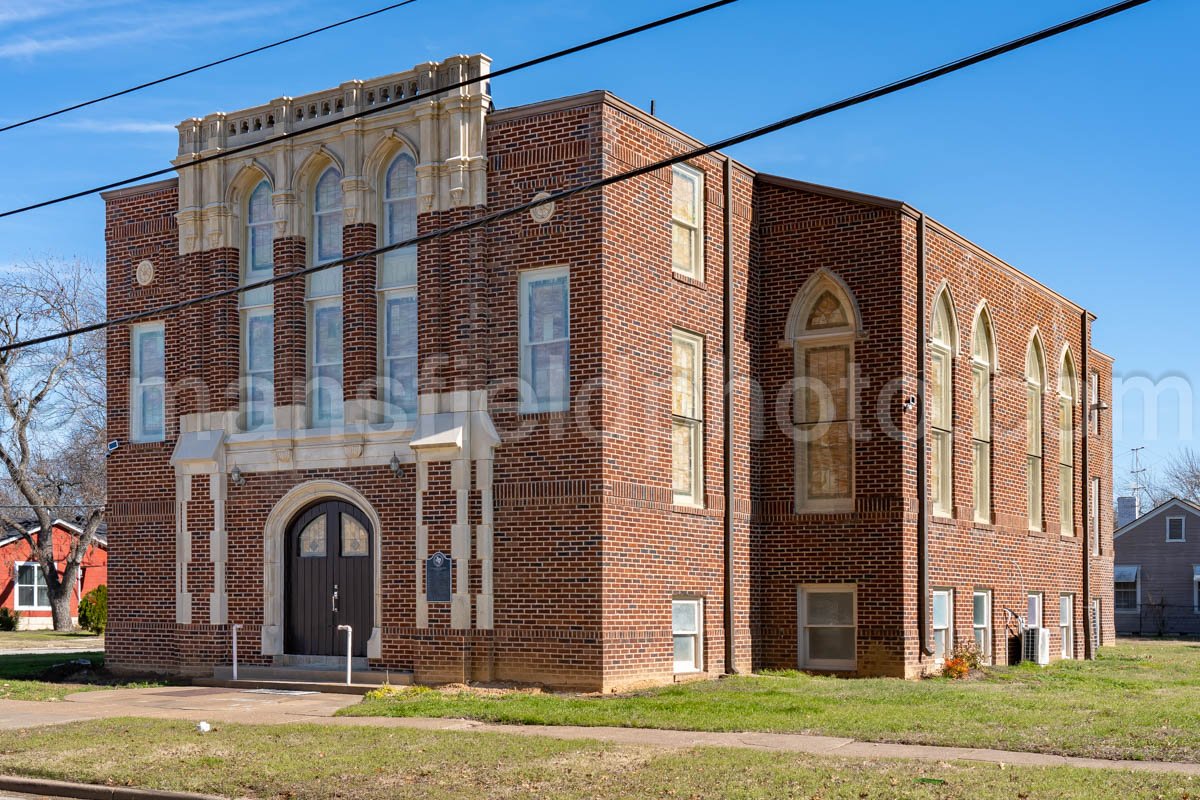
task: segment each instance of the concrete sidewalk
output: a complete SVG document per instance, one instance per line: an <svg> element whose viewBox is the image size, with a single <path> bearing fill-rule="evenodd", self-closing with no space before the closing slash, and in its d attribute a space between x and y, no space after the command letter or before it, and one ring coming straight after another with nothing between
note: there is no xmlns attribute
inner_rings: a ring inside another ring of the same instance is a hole
<svg viewBox="0 0 1200 800"><path fill-rule="evenodd" d="M848 738L800 734L704 732L636 728L499 725L459 719L334 717L335 711L358 702L358 697L338 694L265 692L203 687L158 687L143 689L119 689L72 694L62 703L0 700L0 729L16 729L111 717L134 717L251 724L311 723L345 726L374 726L435 731L465 731L569 739L589 739L643 747L686 748L701 746L727 747L867 759L909 759L939 761L972 761L1027 766L1061 766L1200 775L1200 764L1190 763L1106 760L986 749L863 742Z"/></svg>

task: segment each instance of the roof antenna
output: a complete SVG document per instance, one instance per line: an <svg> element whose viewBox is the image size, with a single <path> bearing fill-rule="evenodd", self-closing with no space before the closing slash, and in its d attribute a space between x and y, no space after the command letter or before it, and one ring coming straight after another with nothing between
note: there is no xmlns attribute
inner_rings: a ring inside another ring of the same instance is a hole
<svg viewBox="0 0 1200 800"><path fill-rule="evenodd" d="M654 99L651 99L650 104L650 115L655 117L655 109L656 105Z"/></svg>

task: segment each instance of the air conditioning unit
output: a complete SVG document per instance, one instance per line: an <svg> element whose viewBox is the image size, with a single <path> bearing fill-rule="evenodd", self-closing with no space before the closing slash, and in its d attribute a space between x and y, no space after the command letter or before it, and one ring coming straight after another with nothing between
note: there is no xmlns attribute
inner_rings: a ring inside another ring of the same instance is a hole
<svg viewBox="0 0 1200 800"><path fill-rule="evenodd" d="M1049 630L1045 628L1029 628L1024 631L1022 652L1023 660L1033 662L1041 666L1049 665L1050 659L1050 645Z"/></svg>

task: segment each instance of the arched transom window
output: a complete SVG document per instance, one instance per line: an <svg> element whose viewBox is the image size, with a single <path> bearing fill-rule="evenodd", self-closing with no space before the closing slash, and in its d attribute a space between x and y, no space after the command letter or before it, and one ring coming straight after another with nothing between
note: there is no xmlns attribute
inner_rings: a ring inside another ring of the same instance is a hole
<svg viewBox="0 0 1200 800"><path fill-rule="evenodd" d="M993 335L990 315L986 307L982 307L976 317L972 342L972 470L974 516L975 522L992 523L991 486L992 430L992 411Z"/></svg>
<svg viewBox="0 0 1200 800"><path fill-rule="evenodd" d="M796 484L795 489L797 512L836 512L852 510L854 503L854 434L856 418L854 387L854 347L858 326L854 305L846 290L829 275L820 275L795 299L787 328L794 348L795 390L793 400Z"/></svg>
<svg viewBox="0 0 1200 800"><path fill-rule="evenodd" d="M953 359L957 339L954 313L948 291L943 290L935 303L932 321L929 371L927 391L930 409L930 492L934 514L951 517L953 505Z"/></svg>
<svg viewBox="0 0 1200 800"><path fill-rule="evenodd" d="M1059 425L1060 429L1059 450L1059 464L1060 532L1064 535L1074 535L1074 409L1076 398L1076 373L1071 353L1068 349L1063 355L1059 378Z"/></svg>
<svg viewBox="0 0 1200 800"><path fill-rule="evenodd" d="M1035 333L1029 344L1026 361L1026 388L1027 402L1026 425L1027 429L1026 444L1026 470L1028 523L1031 530L1042 530L1043 522L1042 493L1043 479L1043 422L1042 399L1045 383L1044 355L1039 337Z"/></svg>
<svg viewBox="0 0 1200 800"><path fill-rule="evenodd" d="M381 397L385 421L415 423L417 404L417 246L407 246L384 254L378 274L380 337L380 373ZM409 153L403 151L390 162L384 176L382 244L388 245L410 239L417 234L417 190L415 161Z"/></svg>

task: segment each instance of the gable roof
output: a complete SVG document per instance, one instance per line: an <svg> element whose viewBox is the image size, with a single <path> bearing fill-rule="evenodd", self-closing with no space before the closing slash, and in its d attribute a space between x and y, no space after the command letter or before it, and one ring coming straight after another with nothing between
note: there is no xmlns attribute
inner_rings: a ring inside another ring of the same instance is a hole
<svg viewBox="0 0 1200 800"><path fill-rule="evenodd" d="M5 525L0 536L0 549L22 539L23 534L17 532L10 526ZM107 522L102 522L94 535L94 543L101 548L107 549ZM53 527L66 529L77 533L82 533L82 529L78 525L55 517L52 523ZM21 520L21 525L24 529L24 533L30 535L37 533L40 529L36 519Z"/></svg>
<svg viewBox="0 0 1200 800"><path fill-rule="evenodd" d="M1193 514L1200 515L1200 506L1178 497L1172 497L1145 514L1131 521L1114 531L1113 536L1114 540L1137 527L1141 524L1172 509L1187 511Z"/></svg>

